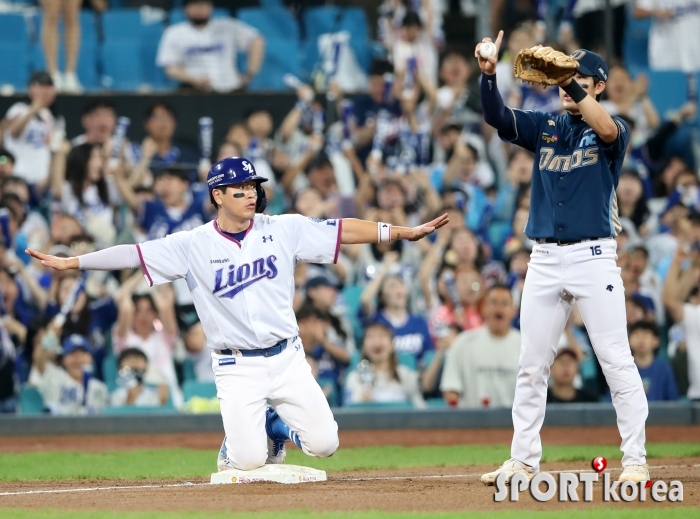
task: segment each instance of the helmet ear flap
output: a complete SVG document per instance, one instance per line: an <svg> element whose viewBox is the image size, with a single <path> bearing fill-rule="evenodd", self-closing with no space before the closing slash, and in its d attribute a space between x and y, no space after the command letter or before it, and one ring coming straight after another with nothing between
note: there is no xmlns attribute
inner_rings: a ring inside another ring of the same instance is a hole
<svg viewBox="0 0 700 519"><path fill-rule="evenodd" d="M267 199L266 194L261 182L256 182L257 199L256 204L256 213L262 213L266 209L267 203Z"/></svg>

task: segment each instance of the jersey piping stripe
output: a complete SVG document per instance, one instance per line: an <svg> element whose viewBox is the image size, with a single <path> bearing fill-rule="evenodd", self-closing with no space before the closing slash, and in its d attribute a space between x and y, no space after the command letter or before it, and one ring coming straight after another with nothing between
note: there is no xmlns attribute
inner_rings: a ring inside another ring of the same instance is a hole
<svg viewBox="0 0 700 519"><path fill-rule="evenodd" d="M518 139L518 135L517 122L514 112L514 109L507 107L510 111L513 118L513 125L515 132L515 139L512 140L516 140Z"/></svg>
<svg viewBox="0 0 700 519"><path fill-rule="evenodd" d="M141 271L145 278L149 287L153 287L153 282L144 260L139 244L136 244L138 254L141 267Z"/></svg>
<svg viewBox="0 0 700 519"><path fill-rule="evenodd" d="M237 240L221 231L219 227L216 219L214 219L213 224L217 232L223 237L235 243L239 246L239 249L241 247L241 243ZM251 219L249 227L247 228L245 232L245 236L249 235L248 234L252 229L254 221Z"/></svg>
<svg viewBox="0 0 700 519"><path fill-rule="evenodd" d="M342 219L338 219L338 231L336 247L334 257L333 263L336 264L338 259L341 242L342 234Z"/></svg>
<svg viewBox="0 0 700 519"><path fill-rule="evenodd" d="M610 208L610 224L613 237L619 235L622 229L622 227L618 215L618 206L616 192L614 188L611 193Z"/></svg>

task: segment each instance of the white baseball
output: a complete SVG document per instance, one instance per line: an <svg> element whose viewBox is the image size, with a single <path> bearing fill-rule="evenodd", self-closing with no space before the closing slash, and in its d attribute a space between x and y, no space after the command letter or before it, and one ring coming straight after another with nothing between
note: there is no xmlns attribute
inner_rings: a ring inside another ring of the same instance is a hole
<svg viewBox="0 0 700 519"><path fill-rule="evenodd" d="M480 44L479 51L480 54L483 59L487 59L496 55L496 47L494 43L490 42L486 42Z"/></svg>

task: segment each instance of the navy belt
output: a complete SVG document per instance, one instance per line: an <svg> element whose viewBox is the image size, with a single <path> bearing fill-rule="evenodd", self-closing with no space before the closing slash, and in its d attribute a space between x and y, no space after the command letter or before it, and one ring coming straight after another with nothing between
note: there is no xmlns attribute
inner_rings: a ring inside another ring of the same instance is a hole
<svg viewBox="0 0 700 519"><path fill-rule="evenodd" d="M288 344L288 343L293 342L297 337L290 339L284 339L273 346L265 349L241 350L233 350L229 349L215 350L219 355L233 355L239 352L244 357L259 357L257 356L269 357L277 355L284 351Z"/></svg>
<svg viewBox="0 0 700 519"><path fill-rule="evenodd" d="M585 242L595 241L603 239L608 239L606 238L588 238L577 240L569 241L565 241L557 240L553 238L545 238L541 239L535 239L534 241L538 244L555 243L559 246L567 246Z"/></svg>

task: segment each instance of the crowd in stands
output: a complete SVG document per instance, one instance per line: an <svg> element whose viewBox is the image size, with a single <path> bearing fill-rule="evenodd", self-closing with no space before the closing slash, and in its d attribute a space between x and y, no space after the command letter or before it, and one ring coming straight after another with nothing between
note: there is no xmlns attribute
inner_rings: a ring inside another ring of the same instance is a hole
<svg viewBox="0 0 700 519"><path fill-rule="evenodd" d="M330 74L327 92L303 82L294 83L298 101L277 128L264 104L252 106L241 120L227 121L228 132L208 158L186 143L174 141L179 115L167 99L149 105L142 122L147 138L120 144L118 112L108 99L96 97L84 103L81 135L65 135L65 122L56 109L56 70L31 75L26 100L15 103L3 117L0 156L0 314L0 412L16 412L34 387L47 411L58 414L91 414L127 406L194 410L191 387L214 383L210 355L185 279L149 291L140 272L50 272L24 252L27 247L58 256L75 256L117 244L137 243L201 225L216 217L204 181L210 164L226 156L248 156L265 182L269 214L299 213L312 218L360 218L411 226L447 211L451 222L424 241L342 246L336 265L297 264L294 307L308 362L332 406L447 406L465 408L511 407L520 351L519 306L533 242L525 236L534 155L502 142L482 118L474 56L445 45L441 14L431 2L384 1L380 9L379 26L385 57L371 62L363 92L348 92ZM625 119L633 133L616 193L623 231L617 236L618 262L625 285L630 344L650 402L700 398L700 183L692 155L669 153L669 142L697 118L697 102L678 100L678 110L661 117L648 95L648 80L632 76L619 59L610 59L610 75L602 102L610 112ZM230 54L222 54L229 63L218 79L203 73L182 43L203 29L215 31L205 18L211 2L199 1L186 3L189 20L165 32L157 62L180 83L203 90L231 90L246 84L259 69L266 43L256 32L231 19L220 30L230 33L232 47L249 51L247 73L238 72ZM575 305L552 363L548 403L607 401L611 397ZM540 26L525 19L510 22L499 67L499 88L511 107L560 113L557 91L513 82L512 59L517 50L545 40ZM576 35L569 41L551 43L568 49Z"/></svg>

